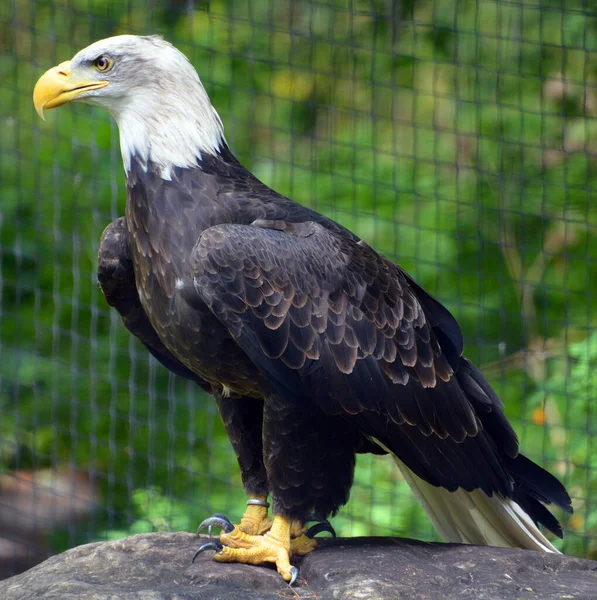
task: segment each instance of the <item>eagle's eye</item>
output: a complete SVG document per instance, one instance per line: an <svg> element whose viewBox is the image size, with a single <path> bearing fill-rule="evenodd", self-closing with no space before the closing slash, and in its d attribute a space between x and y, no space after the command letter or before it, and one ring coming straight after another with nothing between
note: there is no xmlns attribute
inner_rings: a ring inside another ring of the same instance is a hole
<svg viewBox="0 0 597 600"><path fill-rule="evenodd" d="M101 72L104 72L108 70L112 67L113 61L111 58L105 55L100 55L94 62L95 67Z"/></svg>

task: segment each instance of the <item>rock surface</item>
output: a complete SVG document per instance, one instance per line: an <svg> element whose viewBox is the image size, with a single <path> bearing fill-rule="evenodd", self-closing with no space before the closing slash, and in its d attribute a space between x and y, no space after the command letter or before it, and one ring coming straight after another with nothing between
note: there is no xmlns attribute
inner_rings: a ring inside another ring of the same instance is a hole
<svg viewBox="0 0 597 600"><path fill-rule="evenodd" d="M51 599L71 600L274 600L299 598L325 600L339 599L404 600L424 599L519 600L559 599L564 600L597 599L597 562L563 556L527 551L445 544L432 544L392 538L359 538L322 541L319 549L302 559L299 585L290 590L273 568L214 563L207 554L200 555L194 565L190 561L199 541L195 535L184 533L156 533L132 536L122 541L87 544L51 558L23 574L0 582L0 599L5 600Z"/></svg>

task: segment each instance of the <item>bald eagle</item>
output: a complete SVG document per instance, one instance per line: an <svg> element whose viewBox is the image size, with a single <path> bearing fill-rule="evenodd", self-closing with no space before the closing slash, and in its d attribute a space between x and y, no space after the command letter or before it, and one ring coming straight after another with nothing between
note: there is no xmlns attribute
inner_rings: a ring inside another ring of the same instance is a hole
<svg viewBox="0 0 597 600"><path fill-rule="evenodd" d="M127 190L126 215L107 226L100 243L98 277L107 302L119 312L126 327L170 370L197 383L215 398L240 467L248 505L238 526L218 514L203 523L222 527L219 541L208 544L218 562L274 563L285 580L293 582L298 572L289 559L315 548L314 533L328 527L324 521L348 501L357 453L389 453L442 537L451 542L558 551L538 528L539 523L561 537L561 526L545 506L552 503L571 512L570 497L557 479L518 452L518 438L504 415L502 403L477 368L463 356L462 334L453 316L404 271L338 223L279 194L262 183L237 161L226 143L222 124L189 60L161 37L124 35L98 41L42 75L34 90L34 104L39 113L75 100L106 107L118 123ZM324 524L307 531L305 524L314 517ZM273 520L267 513L272 500Z"/></svg>

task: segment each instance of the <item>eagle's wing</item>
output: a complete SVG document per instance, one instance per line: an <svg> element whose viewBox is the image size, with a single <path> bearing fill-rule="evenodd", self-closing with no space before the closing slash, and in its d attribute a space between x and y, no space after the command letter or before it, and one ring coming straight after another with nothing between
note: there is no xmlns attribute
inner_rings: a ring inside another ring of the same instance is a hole
<svg viewBox="0 0 597 600"><path fill-rule="evenodd" d="M211 386L180 363L165 346L152 326L141 304L138 294L130 251L127 240L125 218L121 217L112 222L105 230L102 235L98 256L98 270L97 275L99 283L107 303L118 311L127 330L140 340L154 357L168 369L177 375L195 382L211 394Z"/></svg>
<svg viewBox="0 0 597 600"><path fill-rule="evenodd" d="M479 388L468 398L454 374L459 367L462 344L459 328L447 311L425 293L421 300L403 272L368 246L336 234L313 222L294 224L277 221L262 221L249 225L221 225L205 230L195 248L192 259L196 290L252 360L285 396L314 400L326 413L359 415L369 434L386 442L384 432L376 429L377 424L388 421L414 435L404 437L404 445L432 435L438 446L445 447L441 474L422 454L415 472L425 478L450 487L482 487L489 478L492 489L502 489L504 474L495 458L496 445L483 434L479 412L502 411L498 401ZM516 436L503 419L502 451L513 457L517 450ZM461 445L465 440L479 438L472 453ZM403 448L414 456L421 454L417 448ZM484 468L479 473L479 460Z"/></svg>
<svg viewBox="0 0 597 600"><path fill-rule="evenodd" d="M422 481L451 491L480 489L488 495L514 499L536 520L561 535L558 522L539 502L554 502L569 510L569 499L561 483L538 466L519 455L516 435L503 413L502 404L484 378L462 354L462 335L451 314L396 266L363 243L314 222L257 221L250 225L220 225L204 230L194 249L191 262L196 290L256 366L266 375L275 392L295 402L315 402L325 413L341 415L357 422L367 436L395 455Z"/></svg>

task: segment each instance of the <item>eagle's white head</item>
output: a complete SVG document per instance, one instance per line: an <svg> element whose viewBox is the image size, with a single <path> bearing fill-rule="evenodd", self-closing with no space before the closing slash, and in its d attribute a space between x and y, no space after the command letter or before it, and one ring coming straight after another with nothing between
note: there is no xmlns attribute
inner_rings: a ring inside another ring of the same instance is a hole
<svg viewBox="0 0 597 600"><path fill-rule="evenodd" d="M150 162L167 179L173 167L191 167L196 165L204 153L215 154L225 143L223 126L193 66L179 50L158 36L121 35L98 41L77 53L72 59L49 70L37 82L34 92L34 105L43 119L43 111L73 101L79 101L104 107L113 115L119 127L121 148L125 170L129 171L133 156L145 169Z"/></svg>

